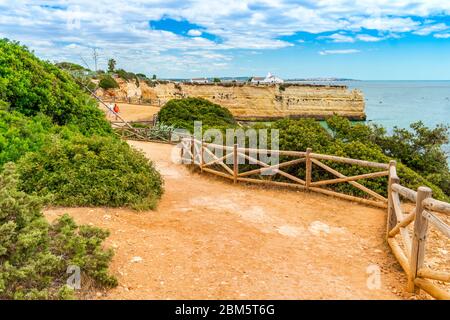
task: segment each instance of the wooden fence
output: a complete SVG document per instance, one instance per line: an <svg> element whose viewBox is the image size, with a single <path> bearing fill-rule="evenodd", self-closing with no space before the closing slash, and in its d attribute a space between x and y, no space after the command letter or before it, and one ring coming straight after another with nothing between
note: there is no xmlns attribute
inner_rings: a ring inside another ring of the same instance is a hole
<svg viewBox="0 0 450 320"><path fill-rule="evenodd" d="M387 241L393 253L408 276L408 291L412 293L422 289L432 296L438 299L450 299L450 294L428 279L446 282L450 282L450 273L430 270L424 266L426 236L429 222L446 236L450 238L450 227L438 217L438 214L450 215L450 204L431 198L431 189L424 187L420 187L417 192L400 185L396 170L396 164L394 160L387 164L314 153L309 148L304 152L242 148L237 145L227 146L203 142L192 137L184 137L181 141L182 146L181 153L183 161L197 165L201 171L209 173L232 180L235 183L240 182L254 183L296 188L320 193L356 202L383 208L387 208ZM373 168L379 171L351 176L346 176L322 162L328 161ZM387 176L388 198L356 182L365 179L376 178ZM340 183L347 183L364 192L368 197L359 197L330 190L324 187ZM275 155L294 158L275 165L271 165L258 159L260 154ZM312 181L312 172L316 166L337 177L333 179ZM305 162L305 176L301 177L279 170ZM414 210L406 215L402 212L400 196L408 200L416 203ZM260 167L245 171L240 170L239 163L242 158ZM283 176L288 182L276 181L272 179L276 175ZM408 225L414 222L412 238L408 229ZM264 179L264 173L272 171L269 179ZM402 241L402 246L397 239L398 235ZM216 150L220 150L222 155L217 155Z"/></svg>
<svg viewBox="0 0 450 320"><path fill-rule="evenodd" d="M232 147L202 142L191 137L182 138L182 150L184 159L191 159L203 171L233 180L236 184L237 181L289 187L317 192L361 203L383 208L387 208L388 199L380 194L357 182L359 180L389 176L389 164L379 163L314 153L308 148L306 152L241 148L236 145ZM346 176L322 162L323 160L373 168L381 171L351 176ZM324 188L337 183L347 183L364 192L368 197L359 197L341 193ZM268 155L268 154L294 158L275 165L270 165L258 159L258 155ZM330 173L337 178L312 182L312 173L315 166ZM305 162L305 177L299 177L281 170L281 169ZM259 168L246 171L241 171L238 164L242 159L259 166ZM272 180L275 175L283 176L287 182ZM219 150L226 155L218 157L213 150ZM228 158L233 158L231 167L226 164ZM264 174L272 170L271 175L266 175L264 180ZM211 168L214 166L219 167L220 170Z"/></svg>
<svg viewBox="0 0 450 320"><path fill-rule="evenodd" d="M120 127L114 128L115 133L119 135L123 139L128 140L147 141L154 142L171 143L172 135L172 130L162 130L156 127L145 127L141 128L137 127L137 128L132 127L132 128L122 126Z"/></svg>
<svg viewBox="0 0 450 320"><path fill-rule="evenodd" d="M450 299L450 293L444 290L430 280L434 280L444 282L450 282L450 273L432 270L426 267L424 263L428 228L429 222L446 237L450 238L450 228L438 215L450 215L450 204L432 198L432 192L430 188L426 187L419 187L417 191L412 190L401 185L396 172L395 160L390 163L390 170L388 190L387 240L388 243L397 259L408 277L408 285L407 290L412 293L417 293L419 289L422 289L432 296L438 299ZM402 209L400 197L415 203L414 209L410 213L404 214ZM408 227L413 221L412 236Z"/></svg>

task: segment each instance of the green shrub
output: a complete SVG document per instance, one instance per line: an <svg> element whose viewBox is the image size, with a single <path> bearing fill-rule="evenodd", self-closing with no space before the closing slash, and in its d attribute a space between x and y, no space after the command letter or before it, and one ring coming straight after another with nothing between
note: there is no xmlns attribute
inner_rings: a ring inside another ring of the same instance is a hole
<svg viewBox="0 0 450 320"><path fill-rule="evenodd" d="M41 212L42 199L32 196L17 190L18 175L14 173L14 167L13 163L7 163L0 177L0 299L68 299L74 297L74 291L66 285L68 266L74 265L79 267L84 276L93 279L98 286L112 287L117 285L117 280L108 274L108 266L113 255L113 251L101 249L104 239L108 236L108 232L94 227L86 226L77 226L69 216L65 215L51 225L46 220Z"/></svg>
<svg viewBox="0 0 450 320"><path fill-rule="evenodd" d="M69 206L130 206L138 210L153 209L162 193L162 179L150 161L142 154L132 149L124 142L115 138L98 136L86 137L66 129L59 134L51 137L51 142L42 147L39 151L29 153L20 159L18 163L22 190L42 196L51 195L53 204Z"/></svg>
<svg viewBox="0 0 450 320"><path fill-rule="evenodd" d="M366 125L361 123L353 124L347 119L335 116L327 120L327 124L332 131L335 138L348 142L353 141L359 141L372 146L372 148L379 148L382 153L391 157L404 164L441 188L447 196L450 196L450 185L449 183L450 173L446 155L442 147L449 142L449 126L441 125L431 129L425 127L423 123L419 121L410 125L410 130L394 127L392 135L387 135L386 130L382 127L375 125Z"/></svg>
<svg viewBox="0 0 450 320"><path fill-rule="evenodd" d="M110 126L106 120L102 111L97 107L97 103L85 93L69 74L53 64L40 60L24 47L15 42L4 39L0 41L0 99L9 104L9 108L28 116L32 116L43 113L51 117L54 122L59 125L72 124L77 125L80 131L89 134L95 133L108 134L112 132Z"/></svg>
<svg viewBox="0 0 450 320"><path fill-rule="evenodd" d="M53 125L50 118L40 115L33 118L27 118L20 114L15 112L0 111L0 168L7 162L11 161L15 162L28 152L38 150L44 145L50 142L49 139L49 132L53 130Z"/></svg>
<svg viewBox="0 0 450 320"><path fill-rule="evenodd" d="M133 72L128 72L122 69L119 69L114 72L122 79L128 81L132 80L137 78L136 74L132 73Z"/></svg>
<svg viewBox="0 0 450 320"><path fill-rule="evenodd" d="M202 121L203 129L222 127L235 127L236 122L228 109L201 98L185 98L181 99L173 99L169 101L163 106L158 114L158 120L175 128L184 128L193 132L194 125L194 121Z"/></svg>
<svg viewBox="0 0 450 320"><path fill-rule="evenodd" d="M55 66L37 59L26 48L6 40L0 40L0 165L10 161L18 162L21 175L21 188L28 192L46 196L51 194L55 204L77 205L131 206L140 209L153 208L162 192L162 183L161 178L152 165L140 154L136 152L114 135L110 126L94 101L82 91L70 76Z"/></svg>
<svg viewBox="0 0 450 320"><path fill-rule="evenodd" d="M374 143L370 142L369 138L359 140L353 139L353 135L365 133L367 138L372 133L364 124L357 124L353 130L350 123L347 119L337 117L333 117L329 124L333 121L340 124L340 130L330 133L316 121L311 119L289 120L280 120L273 123L271 127L279 130L280 136L279 146L281 150L290 150L305 151L308 147L313 149L313 152L369 161L384 163L388 163L392 158L384 154L382 148ZM401 179L401 183L405 186L415 190L422 185L429 186L433 191L434 197L444 200L448 199L443 190L415 171L400 163L398 166L398 174ZM324 161L325 164L347 176L363 174L373 172L373 169L328 161ZM377 178L358 181L361 184L383 195L387 196L387 188L386 178ZM347 183L331 185L328 188L338 191L354 195L365 196L364 192L355 188ZM324 170L314 167L312 180L322 180L336 178ZM288 168L289 172L304 176L304 164ZM334 124L331 128L335 129Z"/></svg>
<svg viewBox="0 0 450 320"><path fill-rule="evenodd" d="M54 64L56 65L56 66L64 70L77 71L90 71L90 70L78 64L70 62L59 62Z"/></svg>
<svg viewBox="0 0 450 320"><path fill-rule="evenodd" d="M109 75L104 75L99 82L99 87L106 90L111 89L119 88L119 86L115 79L113 78Z"/></svg>

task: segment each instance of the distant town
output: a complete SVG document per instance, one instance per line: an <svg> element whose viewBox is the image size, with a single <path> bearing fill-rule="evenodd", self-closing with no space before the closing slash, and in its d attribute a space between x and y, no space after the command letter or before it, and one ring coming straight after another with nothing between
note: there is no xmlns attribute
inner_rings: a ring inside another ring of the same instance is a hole
<svg viewBox="0 0 450 320"><path fill-rule="evenodd" d="M231 77L207 77L185 78L168 78L163 80L168 80L178 82L187 82L200 84L223 83L246 83L246 82L254 84L279 84L283 83L306 82L329 82L352 81L359 81L355 79L346 78L326 77L297 78L285 79L268 72L266 76L255 76L247 77L249 76Z"/></svg>

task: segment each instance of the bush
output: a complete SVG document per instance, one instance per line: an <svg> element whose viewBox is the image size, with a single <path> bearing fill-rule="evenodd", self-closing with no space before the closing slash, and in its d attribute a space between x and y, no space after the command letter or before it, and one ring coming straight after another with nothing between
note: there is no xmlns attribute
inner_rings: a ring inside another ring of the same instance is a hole
<svg viewBox="0 0 450 320"><path fill-rule="evenodd" d="M163 106L158 114L158 119L165 124L172 126L175 128L184 128L193 132L194 125L194 121L202 121L203 129L221 127L232 127L236 125L236 122L229 110L202 98L184 98L182 99L173 99L169 101Z"/></svg>
<svg viewBox="0 0 450 320"><path fill-rule="evenodd" d="M66 126L62 127L53 125L50 118L42 115L32 118L28 118L16 112L9 113L4 111L0 111L0 168L5 163L11 161L18 162L21 175L21 189L30 192L35 192L40 195L52 194L54 203L73 206L80 205L130 206L140 209L154 208L157 200L162 192L162 182L161 178L152 165L143 155L132 149L125 143L113 136L97 136L85 137L72 127Z"/></svg>
<svg viewBox="0 0 450 320"><path fill-rule="evenodd" d="M419 121L410 125L410 130L394 127L393 134L388 136L384 128L375 125L353 124L347 119L335 116L327 120L327 123L336 138L347 142L358 141L369 144L374 148L379 148L382 153L395 159L417 172L430 181L441 188L445 192L447 196L450 196L450 187L449 183L450 173L447 160L447 156L443 150L442 146L449 142L449 126L439 125L435 128L431 129L425 127L423 123Z"/></svg>
<svg viewBox="0 0 450 320"><path fill-rule="evenodd" d="M40 115L33 118L27 118L16 112L8 112L0 110L0 168L7 162L11 161L15 162L28 152L38 150L44 145L49 143L49 132L53 130L54 127L50 118Z"/></svg>
<svg viewBox="0 0 450 320"><path fill-rule="evenodd" d="M154 208L157 200L163 191L161 178L152 165L140 154L136 152L114 135L109 124L97 106L76 84L70 76L56 67L36 58L25 48L5 40L0 40L0 90L0 139L0 171L3 164L10 161L19 163L22 190L44 196L51 194L55 204L78 205L131 206L138 209ZM58 116L61 112L66 113L62 118ZM66 116L68 121L62 121Z"/></svg>
<svg viewBox="0 0 450 320"><path fill-rule="evenodd" d="M104 75L99 82L99 87L106 90L111 89L119 88L119 86L117 82L109 75Z"/></svg>
<svg viewBox="0 0 450 320"><path fill-rule="evenodd" d="M92 278L98 286L112 287L117 285L117 280L108 274L108 267L113 255L113 251L101 249L104 239L108 236L108 232L95 227L85 226L77 226L69 216L65 215L51 225L46 220L41 212L42 200L36 197L27 195L17 189L18 178L15 173L13 163L7 163L0 177L0 299L68 299L74 297L74 291L66 285L68 266L74 265L79 267L84 277Z"/></svg>
<svg viewBox="0 0 450 320"><path fill-rule="evenodd" d="M101 110L97 107L97 103L85 93L69 74L49 62L42 61L36 57L24 47L15 42L4 39L0 41L0 99L9 104L9 108L28 116L34 116L39 113L43 113L51 117L54 122L60 125L71 124L77 125L82 132L88 134L97 133L109 135L112 131Z"/></svg>
<svg viewBox="0 0 450 320"><path fill-rule="evenodd" d="M382 148L369 140L360 141L352 138L355 132L360 132L371 133L364 124L356 124L354 130L346 131L342 129L337 132L335 130L332 135L316 121L309 119L301 119L299 120L280 120L273 123L272 128L280 129L280 136L279 147L283 150L290 150L305 151L308 147L312 148L314 152L351 158L384 163L388 163L392 158L384 154ZM415 171L400 163L398 166L398 174L403 185L414 190L423 185L430 187L433 191L434 197L444 200L448 199L444 192L437 186ZM345 175L350 176L373 172L373 169L328 161L324 161L324 163ZM367 187L383 195L387 196L387 188L386 178L377 178L357 181ZM348 184L329 185L334 190L360 196L366 195L365 193ZM319 180L336 178L324 170L315 167L313 171L313 180ZM289 168L290 172L304 176L304 164ZM333 117L328 123L333 122L343 124L343 127L351 123L346 119L337 117ZM334 129L335 126L329 125Z"/></svg>
<svg viewBox="0 0 450 320"><path fill-rule="evenodd" d="M53 204L68 206L129 206L138 210L154 209L162 193L162 179L150 161L142 154L132 149L124 142L115 138L98 136L86 137L68 130L63 130L60 135L51 136L51 143L45 145L39 151L28 153L18 161L18 170L20 174L21 190L43 196L51 195Z"/></svg>
<svg viewBox="0 0 450 320"><path fill-rule="evenodd" d="M56 66L64 70L77 71L90 71L90 70L78 64L77 64L70 62L59 62L54 64L56 65Z"/></svg>

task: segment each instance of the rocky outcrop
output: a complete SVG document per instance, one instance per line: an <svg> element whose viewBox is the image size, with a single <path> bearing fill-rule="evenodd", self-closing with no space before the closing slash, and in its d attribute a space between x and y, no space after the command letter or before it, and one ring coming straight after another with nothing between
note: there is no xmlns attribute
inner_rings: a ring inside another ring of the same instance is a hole
<svg viewBox="0 0 450 320"><path fill-rule="evenodd" d="M266 120L287 117L295 118L310 117L321 119L336 114L355 120L365 120L365 107L364 98L361 92L357 90L350 91L346 86L302 85L297 84L265 85L237 84L214 84L166 83L149 85L145 82L140 82L139 87L133 82L127 82L117 79L121 89L116 89L113 94L118 100L137 99L145 101L164 103L171 99L189 97L201 97L228 108L238 120ZM99 91L99 96L106 95L106 92Z"/></svg>

